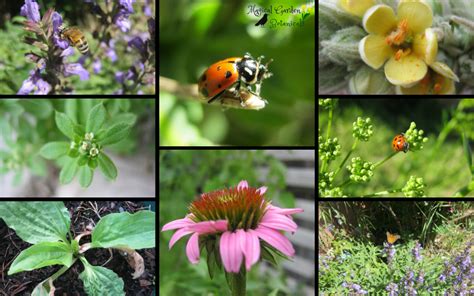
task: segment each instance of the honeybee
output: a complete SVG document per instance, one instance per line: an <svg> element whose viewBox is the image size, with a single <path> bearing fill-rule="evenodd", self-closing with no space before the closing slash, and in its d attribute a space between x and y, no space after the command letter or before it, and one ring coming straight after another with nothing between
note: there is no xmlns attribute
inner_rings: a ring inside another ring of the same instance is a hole
<svg viewBox="0 0 474 296"><path fill-rule="evenodd" d="M59 34L61 39L65 39L69 41L71 45L77 48L82 54L86 54L89 52L89 48L88 43L83 33L76 27L67 27L61 26L57 29L59 29Z"/></svg>

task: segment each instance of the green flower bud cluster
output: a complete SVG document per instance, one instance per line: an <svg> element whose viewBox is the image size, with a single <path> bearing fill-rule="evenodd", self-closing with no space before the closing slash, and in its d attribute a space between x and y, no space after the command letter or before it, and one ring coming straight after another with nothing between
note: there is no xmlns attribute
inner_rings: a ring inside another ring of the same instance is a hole
<svg viewBox="0 0 474 296"><path fill-rule="evenodd" d="M427 137L423 137L424 132L425 131L416 129L416 125L415 122L411 122L410 127L405 133L405 139L406 137L408 143L411 151L414 151L423 149L423 143L427 142L428 138Z"/></svg>
<svg viewBox="0 0 474 296"><path fill-rule="evenodd" d="M319 105L321 107L325 109L331 109L336 104L338 99L334 99L328 98L326 99L318 99Z"/></svg>
<svg viewBox="0 0 474 296"><path fill-rule="evenodd" d="M326 189L322 191L324 192L320 192L320 197L346 197L348 196L344 195L340 187L334 187L336 188L331 188L330 190Z"/></svg>
<svg viewBox="0 0 474 296"><path fill-rule="evenodd" d="M322 137L318 137L319 145L319 155L320 159L324 161L325 160L331 161L341 154L341 147L339 143L337 138L329 139L327 141L323 141Z"/></svg>
<svg viewBox="0 0 474 296"><path fill-rule="evenodd" d="M424 178L417 178L413 176L411 176L409 180L403 188L402 191L404 193L405 197L425 197L424 193L424 189L425 185L423 179Z"/></svg>
<svg viewBox="0 0 474 296"><path fill-rule="evenodd" d="M364 119L360 117L358 117L356 121L357 122L353 122L353 137L358 139L362 141L368 141L371 136L372 136L373 132L373 125L371 124L371 120L370 118L366 118Z"/></svg>
<svg viewBox="0 0 474 296"><path fill-rule="evenodd" d="M335 172L324 172L319 174L319 181L318 188L320 193L325 190L329 189L331 186L334 179Z"/></svg>
<svg viewBox="0 0 474 296"><path fill-rule="evenodd" d="M349 171L351 174L349 179L355 182L360 183L371 181L370 180L373 175L373 171L375 167L375 165L371 162L367 161L363 161L360 157L355 157L357 158L353 158L352 157L351 164L346 167Z"/></svg>

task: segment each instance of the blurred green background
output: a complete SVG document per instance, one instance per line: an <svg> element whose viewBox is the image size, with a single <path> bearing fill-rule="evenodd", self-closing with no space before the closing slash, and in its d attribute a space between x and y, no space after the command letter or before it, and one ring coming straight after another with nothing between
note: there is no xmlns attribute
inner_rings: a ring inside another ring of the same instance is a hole
<svg viewBox="0 0 474 296"><path fill-rule="evenodd" d="M267 186L268 190L266 196L271 196L273 201L284 208L295 206L295 199L292 193L286 191L285 171L286 167L281 161L260 151L218 150L161 150L159 158L159 231L160 255L159 266L160 295L230 295L223 272L211 280L208 274L205 251L201 253L200 264L194 265L188 261L185 250L189 236L183 237L169 250L168 245L174 231L161 232L163 225L174 220L184 218L188 211L188 206L199 194L223 188L236 186L241 180L247 180L250 186L254 187ZM290 290L286 283L286 277L279 264L278 269L271 269L272 273L263 272L259 269L261 263L251 269L247 278L247 295L302 295L300 290L294 291ZM264 182L258 181L261 177L257 168L264 166L270 170Z"/></svg>
<svg viewBox="0 0 474 296"><path fill-rule="evenodd" d="M106 56L104 51L100 50L99 43L97 39L98 31L102 31L101 21L91 10L91 6L83 0L77 1L51 0L35 0L39 5L41 19L49 8L54 8L62 17L64 22L69 26L76 26L80 28L87 40L92 54L98 51L97 58L102 62L102 67L99 73L94 74L92 61L88 58L84 65L90 74L90 79L81 81L78 75L73 75L67 79L76 94L112 94L122 89L122 85L114 78L117 72L126 72L140 56L137 50L130 50L127 43L130 39L138 34L148 34L147 21L148 17L143 12L146 2L142 0L133 3L134 13L130 15L131 30L125 34L114 25L110 26L109 37L114 39L117 61L113 62ZM11 1L7 0L0 0L0 94L16 94L21 87L24 80L28 78L30 71L34 69L34 64L27 62L24 55L30 51L39 52L37 48L22 41L26 36L32 36L22 28L26 17L20 16L20 9L25 4L24 0ZM133 93L155 94L155 85L142 85L137 87ZM74 55L67 58L67 63L76 63L82 55L76 49ZM150 5L154 17L155 1L151 0ZM106 1L88 1L100 3L102 6Z"/></svg>
<svg viewBox="0 0 474 296"><path fill-rule="evenodd" d="M468 162L466 156L473 154L465 149L462 139L463 133L471 144L466 147L472 146L474 139L474 99L340 99L334 112L330 138L338 137L341 148L341 156L331 163L330 171L335 171L351 147L354 141L352 134L352 124L359 116L364 118L371 117L375 134L366 142L359 142L356 150L349 158L360 156L364 160L375 163L385 158L393 151L391 146L393 138L409 128L410 122L414 121L418 129L422 129L429 140L424 145L424 149L415 152L399 153L375 170L371 181L363 184L356 184L352 183L344 187L343 191L345 195L355 197L391 189L404 187L410 176L422 177L426 185L425 194L429 197L441 197L452 196L459 190L470 184L474 170ZM326 136L328 111L319 108L319 127L321 135ZM350 158L335 181L336 185L349 178L349 173L345 167L349 164ZM396 193L387 196L395 197L404 195L401 193ZM466 196L473 197L474 193L470 192Z"/></svg>
<svg viewBox="0 0 474 296"><path fill-rule="evenodd" d="M215 62L230 57L243 56L247 51L255 57L263 55L274 60L268 67L274 75L263 83L261 95L270 103L260 111L231 109L224 112L218 105L209 105L182 99L165 92L160 92L160 145L314 145L315 95L315 26L314 1L307 0L229 1L207 0L203 1L175 0L160 1L160 76L176 80L183 85L194 84L206 68ZM260 8L272 9L268 16L268 22L264 27L254 26L264 14L256 16L253 12ZM301 24L303 8L309 13ZM282 12L284 9L293 9L299 13ZM272 29L272 24L286 23L291 25L277 25Z"/></svg>

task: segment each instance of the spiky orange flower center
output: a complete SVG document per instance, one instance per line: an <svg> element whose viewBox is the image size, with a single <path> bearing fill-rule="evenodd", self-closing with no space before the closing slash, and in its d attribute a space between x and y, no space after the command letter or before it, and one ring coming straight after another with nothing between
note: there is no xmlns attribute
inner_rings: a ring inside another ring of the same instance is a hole
<svg viewBox="0 0 474 296"><path fill-rule="evenodd" d="M237 229L255 229L264 215L267 204L264 198L256 188L243 188L239 189L235 188L224 189L202 194L196 201L192 202L189 208L190 212L195 216L191 218L196 222L222 220L227 220L229 230L234 231Z"/></svg>

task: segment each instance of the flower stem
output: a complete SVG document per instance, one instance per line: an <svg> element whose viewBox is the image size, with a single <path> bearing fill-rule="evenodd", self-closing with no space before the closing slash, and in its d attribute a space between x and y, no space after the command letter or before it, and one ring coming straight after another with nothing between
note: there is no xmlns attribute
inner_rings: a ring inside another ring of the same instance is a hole
<svg viewBox="0 0 474 296"><path fill-rule="evenodd" d="M230 273L226 274L230 277L230 282L231 286L232 296L245 296L246 294L246 271L244 266L243 265L239 273Z"/></svg>

